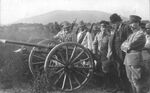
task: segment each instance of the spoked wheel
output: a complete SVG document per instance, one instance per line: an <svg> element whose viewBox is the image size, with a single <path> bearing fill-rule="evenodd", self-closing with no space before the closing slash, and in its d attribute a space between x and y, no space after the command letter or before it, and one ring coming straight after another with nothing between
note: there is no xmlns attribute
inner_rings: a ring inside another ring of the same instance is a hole
<svg viewBox="0 0 150 93"><path fill-rule="evenodd" d="M46 71L48 81L51 82L56 89L59 89L63 91L73 91L78 89L82 87L90 80L93 73L94 66L92 57L88 50L82 46L76 43L67 42L69 43L64 43L60 44L53 48L47 56L46 59L44 67L45 73Z"/></svg>
<svg viewBox="0 0 150 93"><path fill-rule="evenodd" d="M49 48L43 48L33 47L33 48L30 53L29 58L29 66L31 73L35 76L43 71L44 71L44 65L46 57L49 52L54 46L58 44L57 42L53 41L46 39L48 40L43 40L37 44L42 45L46 45L51 47Z"/></svg>

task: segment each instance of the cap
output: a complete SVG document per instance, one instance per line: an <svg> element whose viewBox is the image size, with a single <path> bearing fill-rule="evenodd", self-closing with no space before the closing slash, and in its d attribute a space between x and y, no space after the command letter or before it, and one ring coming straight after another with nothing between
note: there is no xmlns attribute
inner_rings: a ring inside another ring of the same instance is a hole
<svg viewBox="0 0 150 93"><path fill-rule="evenodd" d="M72 25L68 22L66 21L62 23L64 29L65 28L70 27Z"/></svg>
<svg viewBox="0 0 150 93"><path fill-rule="evenodd" d="M83 27L86 26L84 22L82 21L79 22L79 27Z"/></svg>
<svg viewBox="0 0 150 93"><path fill-rule="evenodd" d="M129 18L130 23L135 23L139 22L140 23L142 18L140 16L134 15L130 15L130 20Z"/></svg>

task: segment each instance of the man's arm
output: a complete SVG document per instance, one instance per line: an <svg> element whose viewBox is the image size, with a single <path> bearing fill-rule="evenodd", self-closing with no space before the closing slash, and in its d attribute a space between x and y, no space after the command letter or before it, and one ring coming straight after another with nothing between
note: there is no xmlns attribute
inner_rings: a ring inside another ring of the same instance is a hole
<svg viewBox="0 0 150 93"><path fill-rule="evenodd" d="M123 42L121 46L121 50L124 52L127 52L129 48L129 44L127 40Z"/></svg>
<svg viewBox="0 0 150 93"><path fill-rule="evenodd" d="M129 41L129 49L131 50L134 49L132 50L137 50L141 49L145 46L146 40L144 33L138 33L130 43Z"/></svg>
<svg viewBox="0 0 150 93"><path fill-rule="evenodd" d="M61 32L59 32L52 38L58 38L60 36Z"/></svg>
<svg viewBox="0 0 150 93"><path fill-rule="evenodd" d="M124 24L124 27L121 29L123 30L122 35L122 41L123 43L126 39L127 41L127 39L132 32L131 27L130 29L129 25Z"/></svg>
<svg viewBox="0 0 150 93"><path fill-rule="evenodd" d="M98 48L98 42L97 35L95 36L92 46L93 44L93 53L96 54L97 54Z"/></svg>

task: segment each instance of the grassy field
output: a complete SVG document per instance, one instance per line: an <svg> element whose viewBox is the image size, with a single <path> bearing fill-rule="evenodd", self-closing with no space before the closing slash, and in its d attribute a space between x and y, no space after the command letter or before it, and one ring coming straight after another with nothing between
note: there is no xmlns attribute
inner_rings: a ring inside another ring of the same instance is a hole
<svg viewBox="0 0 150 93"><path fill-rule="evenodd" d="M71 92L68 93L113 93L107 90L108 89L103 89L104 78L96 76L94 77L89 81L87 85L85 85L82 89ZM67 92L54 91L50 90L49 92L47 90L47 92L43 89L42 89L44 85L39 87L41 88L37 90L39 91L35 91L37 92L33 91L35 90L35 87L31 86L33 84L24 83L22 83L18 86L12 86L12 88L4 89L0 89L0 93L66 93ZM119 93L123 93L121 92L116 92Z"/></svg>
<svg viewBox="0 0 150 93"><path fill-rule="evenodd" d="M86 88L88 89L84 88L82 89L77 91L71 92L69 93L112 93L105 90L103 90L103 89L99 87L94 87L96 88ZM30 88L12 88L10 89L2 89L1 88L0 93L35 93L33 92L32 91ZM44 92L45 93L66 93L66 92L54 91L50 91L48 92ZM43 93L43 92L39 92L39 93ZM69 92L67 92L67 93L68 93ZM119 92L118 91L118 93L119 93ZM120 93L121 93L121 92L120 91Z"/></svg>

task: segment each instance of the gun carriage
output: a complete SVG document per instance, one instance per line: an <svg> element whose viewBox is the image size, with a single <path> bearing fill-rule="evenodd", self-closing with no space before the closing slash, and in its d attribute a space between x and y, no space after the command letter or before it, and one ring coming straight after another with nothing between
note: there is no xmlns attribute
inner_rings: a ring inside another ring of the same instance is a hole
<svg viewBox="0 0 150 93"><path fill-rule="evenodd" d="M29 67L32 74L36 77L38 73L42 73L42 72L46 73L47 79L49 81L53 84L56 89L59 89L63 91L73 91L81 88L84 87L91 78L93 74L94 66L94 64L92 56L89 50L85 48L81 45L73 42L62 42L64 43L57 42L53 40L43 40L36 44L21 42L6 40L1 39L0 42L4 43L20 45L26 46L33 47L28 55L29 55L28 60ZM50 76L52 77L50 79L49 76L52 71L54 73Z"/></svg>

